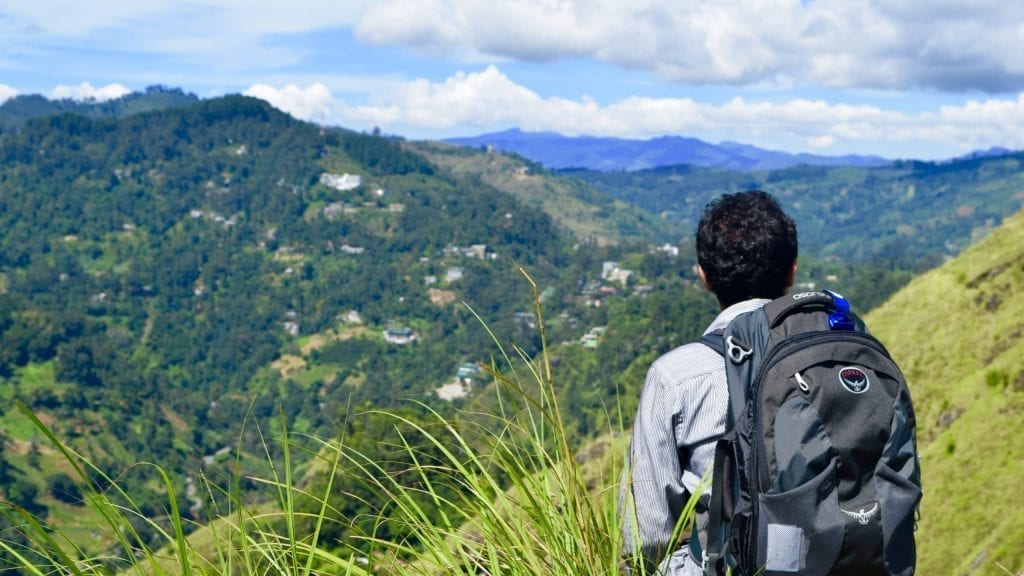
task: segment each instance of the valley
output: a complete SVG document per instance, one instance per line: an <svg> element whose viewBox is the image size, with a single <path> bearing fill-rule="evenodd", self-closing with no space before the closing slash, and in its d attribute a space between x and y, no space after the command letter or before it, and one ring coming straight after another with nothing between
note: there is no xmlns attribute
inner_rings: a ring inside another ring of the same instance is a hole
<svg viewBox="0 0 1024 576"><path fill-rule="evenodd" d="M437 415L466 428L486 427L508 407L498 377L526 360L548 359L567 443L580 450L628 430L645 370L656 356L696 337L714 314L714 303L696 282L691 235L704 203L719 194L757 186L774 194L796 215L801 236L800 287L840 289L861 310L907 368L926 446L926 482L953 512L926 498L922 528L930 566L948 565L958 517L980 526L968 495L1019 477L1019 443L1011 431L1020 397L1016 300L1022 178L1019 153L941 163L900 162L878 167L809 167L737 172L674 165L636 172L554 171L514 155L321 127L294 119L258 100L239 96L202 100L154 89L162 103L142 100L100 111L24 108L0 133L0 494L55 527L91 554L117 548L116 538L97 529L98 513L73 496L74 468L15 403L21 401L57 438L96 467L90 474L101 485L118 478L144 517L165 519L169 485L190 532L216 518L215 498L199 497L204 482L235 488L239 497L269 508L277 496L268 482L286 455L304 492L328 494L334 522L318 531L326 550L370 552L365 537L380 529L373 491L351 474L339 474L328 486L316 440L342 443L399 476L413 464L393 438L398 427L429 447L430 424ZM1021 562L1008 543L1021 532L1016 516L1009 516L996 535L970 544L971 556ZM994 462L976 460L984 422L998 423L1005 455ZM159 530L139 521L140 540L159 541ZM139 462L157 463L168 474L166 483ZM290 455L282 430L306 448ZM969 483L947 484L962 469L972 470ZM425 497L419 503L431 512L443 508ZM410 535L397 528L386 536L398 541ZM407 427L397 426L385 414L398 414ZM323 503L302 501L306 512Z"/></svg>

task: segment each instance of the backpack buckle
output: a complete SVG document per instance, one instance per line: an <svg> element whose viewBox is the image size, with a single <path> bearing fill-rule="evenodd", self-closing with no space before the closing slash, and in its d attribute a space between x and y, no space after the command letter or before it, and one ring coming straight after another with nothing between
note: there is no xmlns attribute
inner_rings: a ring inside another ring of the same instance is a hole
<svg viewBox="0 0 1024 576"><path fill-rule="evenodd" d="M704 576L716 576L721 574L720 569L721 568L720 564L721 554L715 554L703 553L701 561L701 569Z"/></svg>
<svg viewBox="0 0 1024 576"><path fill-rule="evenodd" d="M725 338L725 340L727 355L734 364L738 365L743 363L753 352L752 348L746 348L735 342L734 338L730 335Z"/></svg>

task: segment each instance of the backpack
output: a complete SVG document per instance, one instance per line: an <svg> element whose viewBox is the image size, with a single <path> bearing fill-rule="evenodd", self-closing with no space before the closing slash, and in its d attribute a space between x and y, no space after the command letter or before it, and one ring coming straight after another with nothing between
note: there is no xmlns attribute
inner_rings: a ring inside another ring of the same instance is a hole
<svg viewBox="0 0 1024 576"><path fill-rule="evenodd" d="M826 291L793 294L768 302L763 308L734 318L722 334L708 334L700 340L724 355L730 397L725 436L717 443L704 553L697 538L691 538L691 553L703 562L706 576L722 575L728 567L733 575L913 575L916 561L914 532L918 505L922 494L915 433L915 418L905 378L882 344L873 337L840 294Z"/></svg>

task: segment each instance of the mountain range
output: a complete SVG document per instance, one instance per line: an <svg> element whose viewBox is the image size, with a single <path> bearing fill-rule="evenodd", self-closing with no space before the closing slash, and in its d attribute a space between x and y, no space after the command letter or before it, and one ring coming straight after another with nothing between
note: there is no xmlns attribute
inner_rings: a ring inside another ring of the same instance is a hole
<svg viewBox="0 0 1024 576"><path fill-rule="evenodd" d="M872 155L826 155L806 153L791 153L761 148L747 144L725 141L714 144L695 138L680 136L664 136L646 140L587 136L568 136L551 132L528 132L514 128L500 132L446 139L448 143L512 153L551 169L577 168L601 171L640 170L676 165L685 165L734 171L775 170L802 165L875 167L888 165L892 160ZM94 118L107 117L121 117L141 112L187 106L200 101L197 96L173 87L153 85L140 92L136 92L108 101L53 100L34 94L16 96L0 105L0 132L20 128L28 119L63 113L72 113ZM974 151L949 160L954 161L1004 155L1014 151L1003 147L995 146L984 150Z"/></svg>
<svg viewBox="0 0 1024 576"><path fill-rule="evenodd" d="M465 146L489 148L504 152L511 152L552 169L581 168L602 171L639 170L671 165L686 165L743 171L756 170L773 170L801 165L824 166L858 166L865 167L886 165L890 161L880 157L856 155L828 156L804 153L796 154L763 149L750 145L732 142L713 144L694 138L678 136L665 136L647 140L640 140L586 136L569 136L548 132L525 132L518 129L470 137L450 138L446 142Z"/></svg>

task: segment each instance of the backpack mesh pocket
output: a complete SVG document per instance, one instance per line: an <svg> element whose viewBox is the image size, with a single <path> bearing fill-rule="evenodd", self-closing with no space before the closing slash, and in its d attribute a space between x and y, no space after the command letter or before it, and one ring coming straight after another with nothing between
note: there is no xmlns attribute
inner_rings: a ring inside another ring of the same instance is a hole
<svg viewBox="0 0 1024 576"><path fill-rule="evenodd" d="M823 471L808 482L791 490L776 494L761 494L758 506L758 542L762 543L758 552L758 567L764 566L766 575L794 573L810 576L824 576L828 574L839 555L844 539L844 521L840 512L836 471L837 462L834 458Z"/></svg>

